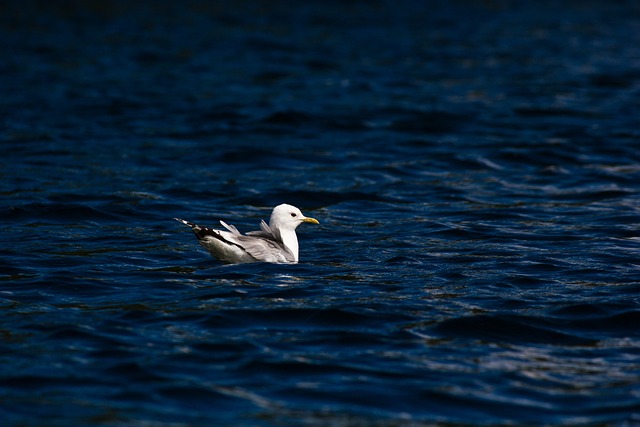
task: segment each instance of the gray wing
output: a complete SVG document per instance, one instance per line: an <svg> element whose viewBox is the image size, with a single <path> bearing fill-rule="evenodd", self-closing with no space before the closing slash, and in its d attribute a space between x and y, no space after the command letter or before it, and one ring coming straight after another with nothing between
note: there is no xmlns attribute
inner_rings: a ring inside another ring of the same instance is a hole
<svg viewBox="0 0 640 427"><path fill-rule="evenodd" d="M249 236L257 236L276 241L278 241L268 224L263 220L261 220L260 226L261 230L259 231L255 231L247 232L246 235Z"/></svg>
<svg viewBox="0 0 640 427"><path fill-rule="evenodd" d="M233 238L234 242L257 260L271 262L295 262L295 259L292 253L280 242L267 238L251 235L234 235ZM262 232L254 232L258 234Z"/></svg>

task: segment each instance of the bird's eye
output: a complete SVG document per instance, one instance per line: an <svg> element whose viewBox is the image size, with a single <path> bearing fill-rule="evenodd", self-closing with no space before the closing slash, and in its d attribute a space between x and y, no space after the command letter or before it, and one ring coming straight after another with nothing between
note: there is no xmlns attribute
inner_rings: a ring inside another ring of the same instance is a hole
<svg viewBox="0 0 640 427"><path fill-rule="evenodd" d="M295 213L291 213L292 218L293 217L296 217L298 215Z"/></svg>

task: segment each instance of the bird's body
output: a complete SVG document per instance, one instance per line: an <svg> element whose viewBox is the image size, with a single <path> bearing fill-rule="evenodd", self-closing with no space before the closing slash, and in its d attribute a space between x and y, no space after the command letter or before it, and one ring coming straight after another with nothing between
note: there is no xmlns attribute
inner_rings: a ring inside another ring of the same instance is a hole
<svg viewBox="0 0 640 427"><path fill-rule="evenodd" d="M295 230L299 224L305 222L319 224L314 218L305 217L298 208L285 203L274 208L268 225L263 220L260 225L261 231L253 231L242 235L235 226L226 224L223 220L219 222L226 230L218 230L198 225L181 219L174 218L192 228L200 244L213 256L227 263L267 262L280 263L298 263L298 242Z"/></svg>

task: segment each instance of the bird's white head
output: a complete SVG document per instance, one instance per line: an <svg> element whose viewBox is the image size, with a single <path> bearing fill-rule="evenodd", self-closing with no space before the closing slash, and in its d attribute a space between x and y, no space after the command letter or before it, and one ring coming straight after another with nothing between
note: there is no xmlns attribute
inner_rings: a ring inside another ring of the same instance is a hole
<svg viewBox="0 0 640 427"><path fill-rule="evenodd" d="M298 208L288 204L281 204L274 208L271 215L269 225L272 230L295 230L300 224L304 222L316 224L320 224L316 219L304 216Z"/></svg>

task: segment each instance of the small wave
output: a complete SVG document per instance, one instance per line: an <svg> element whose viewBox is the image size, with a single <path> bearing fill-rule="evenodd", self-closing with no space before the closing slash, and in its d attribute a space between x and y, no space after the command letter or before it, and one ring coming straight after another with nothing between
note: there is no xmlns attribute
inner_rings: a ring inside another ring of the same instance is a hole
<svg viewBox="0 0 640 427"><path fill-rule="evenodd" d="M454 338L468 338L472 339L524 343L553 344L558 345L591 346L596 344L597 340L586 338L566 332L561 331L559 326L544 319L513 315L477 315L468 317L456 318L442 321L435 327L435 331L443 337Z"/></svg>
<svg viewBox="0 0 640 427"><path fill-rule="evenodd" d="M0 216L12 221L20 220L22 221L26 220L48 222L54 222L75 223L89 221L117 220L119 217L103 209L96 208L80 204L40 203L33 203L7 208L0 212Z"/></svg>

